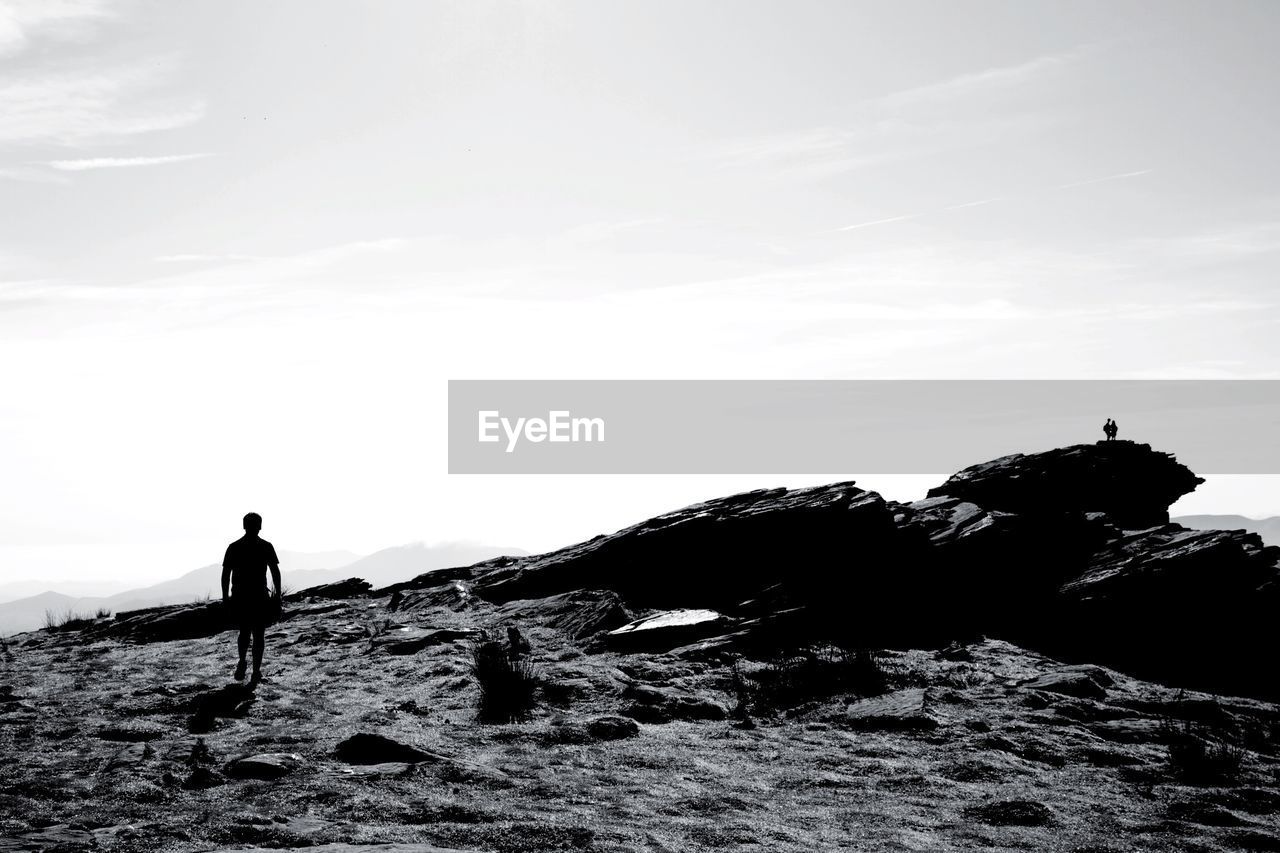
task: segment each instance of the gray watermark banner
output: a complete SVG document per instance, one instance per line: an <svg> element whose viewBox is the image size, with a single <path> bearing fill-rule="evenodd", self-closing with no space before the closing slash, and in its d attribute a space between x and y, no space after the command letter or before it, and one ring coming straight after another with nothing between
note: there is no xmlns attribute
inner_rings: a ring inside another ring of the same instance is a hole
<svg viewBox="0 0 1280 853"><path fill-rule="evenodd" d="M448 450L450 474L945 474L991 458L1104 439L1103 422L1112 417L1119 427L1118 439L1140 442L1172 454L1199 474L1280 474L1280 380L453 380L449 381Z"/></svg>

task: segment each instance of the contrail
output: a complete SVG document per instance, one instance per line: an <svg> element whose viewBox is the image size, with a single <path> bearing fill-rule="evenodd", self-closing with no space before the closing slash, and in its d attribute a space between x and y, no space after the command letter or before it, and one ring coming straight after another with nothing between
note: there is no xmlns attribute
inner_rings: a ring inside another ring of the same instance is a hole
<svg viewBox="0 0 1280 853"><path fill-rule="evenodd" d="M995 197L952 205L927 212L903 215L854 224L834 229L834 233L854 230L884 224L914 219L946 211L977 207L1005 200L1010 197ZM1116 174L1064 184L1053 188L1059 190L1142 176L1152 173L1153 168ZM1047 191L1047 187L1040 192Z"/></svg>
<svg viewBox="0 0 1280 853"><path fill-rule="evenodd" d="M848 231L883 224L913 219L923 214L910 214L870 221L846 226L835 229L835 231Z"/></svg>
<svg viewBox="0 0 1280 853"><path fill-rule="evenodd" d="M1058 186L1057 189L1064 189L1077 187L1115 180L1137 177L1151 173L1153 169L1147 169L1138 171L1117 174L1080 181L1066 184Z"/></svg>
<svg viewBox="0 0 1280 853"><path fill-rule="evenodd" d="M993 198L985 199L953 205L943 208L943 210L954 210L982 206L1004 200L1004 197L995 197Z"/></svg>
<svg viewBox="0 0 1280 853"><path fill-rule="evenodd" d="M921 213L903 215L854 224L835 229L835 231L840 232L913 219L939 212L980 206L1003 200L1001 197L997 197L948 206L937 210Z"/></svg>

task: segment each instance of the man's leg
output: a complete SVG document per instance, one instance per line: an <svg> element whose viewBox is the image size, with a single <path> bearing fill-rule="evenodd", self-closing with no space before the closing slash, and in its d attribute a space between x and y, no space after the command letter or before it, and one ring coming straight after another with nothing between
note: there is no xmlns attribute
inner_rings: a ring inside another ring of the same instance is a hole
<svg viewBox="0 0 1280 853"><path fill-rule="evenodd" d="M255 625L253 631L253 676L255 680L260 679L262 663L265 645L265 620L259 620Z"/></svg>
<svg viewBox="0 0 1280 853"><path fill-rule="evenodd" d="M235 671L235 678L239 680L244 678L247 664L246 660L252 633L252 627L247 621L241 621L239 629L238 640L238 646L239 658L237 667Z"/></svg>

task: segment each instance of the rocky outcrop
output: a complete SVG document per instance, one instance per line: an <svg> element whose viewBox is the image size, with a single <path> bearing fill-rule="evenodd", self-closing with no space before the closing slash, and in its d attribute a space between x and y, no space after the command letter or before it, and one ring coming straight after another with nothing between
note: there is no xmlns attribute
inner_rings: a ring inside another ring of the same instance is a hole
<svg viewBox="0 0 1280 853"><path fill-rule="evenodd" d="M316 586L285 596L285 601L299 601L309 599L319 599L342 600L362 597L371 593L372 587L370 583L360 578L349 578L344 580Z"/></svg>
<svg viewBox="0 0 1280 853"><path fill-rule="evenodd" d="M603 638L607 647L618 650L666 650L720 633L731 622L724 615L712 610L700 609L683 609L672 611L666 611L636 620L606 633Z"/></svg>
<svg viewBox="0 0 1280 853"><path fill-rule="evenodd" d="M1013 639L1070 658L1101 662L1177 683L1272 695L1262 662L1280 649L1261 627L1276 605L1279 553L1243 531L1194 532L1167 523L1169 505L1203 481L1172 456L1132 442L1114 441L1004 457L962 470L912 504L889 502L848 482L798 490L760 490L697 504L556 552L504 561L475 571L469 592L533 617L542 602L556 612L566 608L565 596L609 594L640 619L625 628L610 626L606 645L621 651L675 649L680 657L710 659L731 650L825 639L863 646L939 646L985 634ZM664 611L713 610L719 618L679 629L664 624ZM608 622L587 620L592 632Z"/></svg>
<svg viewBox="0 0 1280 853"><path fill-rule="evenodd" d="M1274 627L1275 614L1280 611L1280 547L1264 545L1259 535L1242 531L1193 531L1172 524L1117 536L1091 555L1086 570L1061 585L1038 635L1040 647L1075 658L1095 660L1170 683L1271 697L1280 695L1280 682L1273 673L1280 646Z"/></svg>
<svg viewBox="0 0 1280 853"><path fill-rule="evenodd" d="M697 504L549 554L517 559L510 567L494 570L478 578L472 591L491 602L538 598L580 589L607 589L619 593L629 606L648 609L708 608L724 611L774 584L786 583L799 594L856 577L859 569L896 549L897 531L884 499L849 482L816 488L759 490Z"/></svg>
<svg viewBox="0 0 1280 853"><path fill-rule="evenodd" d="M501 606L497 612L501 619L519 622L532 621L561 631L575 639L586 639L603 632L609 631L631 622L635 617L626 607L618 594L609 590L581 590L537 599L512 601Z"/></svg>
<svg viewBox="0 0 1280 853"><path fill-rule="evenodd" d="M1169 522L1168 507L1204 481L1168 454L1155 451L1148 445L1125 441L1101 441L1094 444L1075 445L1034 454L1016 454L965 468L928 493L928 497L949 496L989 509L1025 514L1105 512L1118 526L1137 528Z"/></svg>

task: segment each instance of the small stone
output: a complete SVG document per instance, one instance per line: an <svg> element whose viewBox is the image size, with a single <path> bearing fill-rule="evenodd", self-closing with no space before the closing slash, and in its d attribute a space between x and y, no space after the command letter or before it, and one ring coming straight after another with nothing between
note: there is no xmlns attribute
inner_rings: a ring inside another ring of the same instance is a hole
<svg viewBox="0 0 1280 853"><path fill-rule="evenodd" d="M1039 802L1024 800L1005 800L966 809L965 814L973 819L989 825L1002 826L1045 826L1054 822L1053 814L1048 807Z"/></svg>
<svg viewBox="0 0 1280 853"><path fill-rule="evenodd" d="M610 715L596 718L587 723L587 731L594 737L600 740L612 740L623 739L636 736L639 732L639 728L635 721L621 716Z"/></svg>

